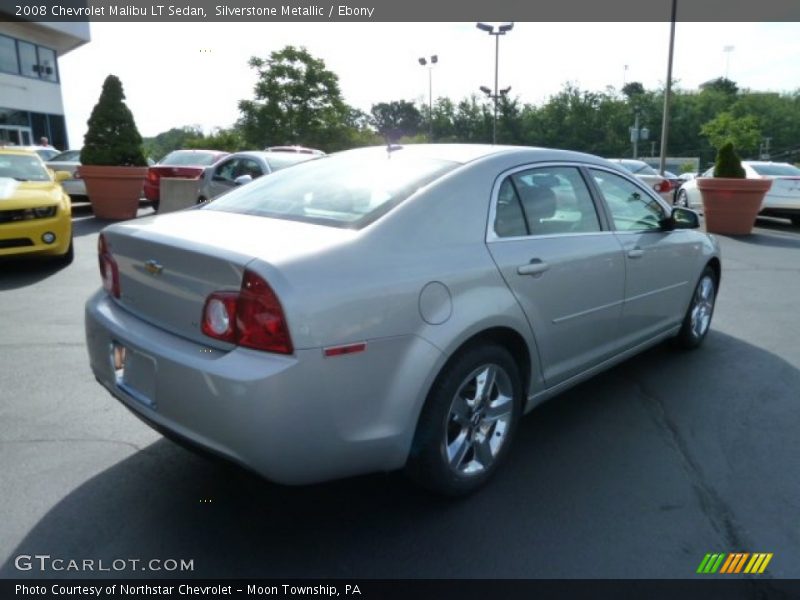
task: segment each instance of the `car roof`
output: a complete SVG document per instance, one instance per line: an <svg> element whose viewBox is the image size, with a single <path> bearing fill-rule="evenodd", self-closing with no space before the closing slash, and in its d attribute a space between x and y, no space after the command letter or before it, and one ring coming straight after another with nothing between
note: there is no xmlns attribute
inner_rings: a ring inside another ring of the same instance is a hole
<svg viewBox="0 0 800 600"><path fill-rule="evenodd" d="M343 155L385 156L390 147L392 155L425 158L448 161L464 164L493 156L504 156L508 158L518 157L523 162L534 162L546 160L570 160L580 162L592 162L600 165L607 164L606 160L597 156L573 151L535 147L482 144L418 144L399 145L379 146L347 150L330 156Z"/></svg>

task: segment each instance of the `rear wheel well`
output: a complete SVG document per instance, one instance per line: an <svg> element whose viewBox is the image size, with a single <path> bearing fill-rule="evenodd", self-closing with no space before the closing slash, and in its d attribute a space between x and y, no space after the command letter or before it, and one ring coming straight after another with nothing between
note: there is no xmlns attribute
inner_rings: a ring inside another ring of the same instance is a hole
<svg viewBox="0 0 800 600"><path fill-rule="evenodd" d="M523 391L526 396L523 400L523 408L528 396L531 380L531 355L527 344L523 337L516 331L507 327L494 327L475 334L459 346L450 356L448 363L467 348L488 343L495 343L505 348L509 351L518 367L523 386Z"/></svg>
<svg viewBox="0 0 800 600"><path fill-rule="evenodd" d="M718 258L714 257L709 260L707 264L714 272L717 288L719 288L721 277L721 264Z"/></svg>

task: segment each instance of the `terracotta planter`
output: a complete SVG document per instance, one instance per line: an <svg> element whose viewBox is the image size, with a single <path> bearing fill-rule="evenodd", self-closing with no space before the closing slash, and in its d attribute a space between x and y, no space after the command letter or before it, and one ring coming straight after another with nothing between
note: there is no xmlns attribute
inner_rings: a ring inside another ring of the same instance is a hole
<svg viewBox="0 0 800 600"><path fill-rule="evenodd" d="M94 215L100 219L119 220L130 219L136 216L148 167L119 167L82 165L79 169L80 177L84 180Z"/></svg>
<svg viewBox="0 0 800 600"><path fill-rule="evenodd" d="M750 234L757 215L761 209L764 196L771 187L772 181L768 179L746 179L702 177L697 179L697 186L701 193L705 217L706 231L713 233L740 235Z"/></svg>

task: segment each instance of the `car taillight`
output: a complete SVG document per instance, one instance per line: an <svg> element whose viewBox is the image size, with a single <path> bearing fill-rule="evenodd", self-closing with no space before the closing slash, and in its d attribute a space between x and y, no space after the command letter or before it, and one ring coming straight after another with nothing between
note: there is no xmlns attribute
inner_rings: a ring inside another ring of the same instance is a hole
<svg viewBox="0 0 800 600"><path fill-rule="evenodd" d="M665 179L658 183L654 185L654 190L660 193L670 192L672 188L671 182Z"/></svg>
<svg viewBox="0 0 800 600"><path fill-rule="evenodd" d="M110 251L110 248L104 235L100 234L98 241L98 255L100 272L104 290L109 294L116 298L120 298L120 293L119 272L117 264Z"/></svg>
<svg viewBox="0 0 800 600"><path fill-rule="evenodd" d="M294 351L284 313L276 294L263 278L251 271L246 269L239 292L215 292L209 295L204 306L201 330L205 335L241 346L275 353L290 354Z"/></svg>
<svg viewBox="0 0 800 600"><path fill-rule="evenodd" d="M151 183L156 184L154 183L158 183L159 178L156 172L151 169L152 170L148 170L147 175L147 180Z"/></svg>

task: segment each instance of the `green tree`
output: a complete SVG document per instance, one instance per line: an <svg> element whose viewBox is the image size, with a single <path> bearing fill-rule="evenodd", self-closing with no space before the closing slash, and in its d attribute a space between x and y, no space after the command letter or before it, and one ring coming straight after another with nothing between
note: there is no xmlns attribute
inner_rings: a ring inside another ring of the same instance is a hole
<svg viewBox="0 0 800 600"><path fill-rule="evenodd" d="M423 118L420 112L414 104L407 101L401 100L399 101L385 102L374 104L371 109L372 124L381 136L388 141L396 141L404 136L413 136L421 131Z"/></svg>
<svg viewBox="0 0 800 600"><path fill-rule="evenodd" d="M89 118L81 155L81 164L101 166L147 166L142 147L142 138L137 128L132 114L124 101L125 97L121 81L115 75L108 75L104 82L100 97Z"/></svg>
<svg viewBox="0 0 800 600"><path fill-rule="evenodd" d="M736 117L730 112L726 111L719 114L701 128L701 135L706 136L713 147L720 149L729 143L742 150L752 150L757 148L761 135L757 119L752 115Z"/></svg>
<svg viewBox="0 0 800 600"><path fill-rule="evenodd" d="M235 127L229 128L216 127L208 136L202 135L187 139L184 145L185 148L219 150L229 152L236 152L248 148L239 130Z"/></svg>
<svg viewBox="0 0 800 600"><path fill-rule="evenodd" d="M313 57L306 49L289 46L272 53L267 60L253 56L248 63L258 72L258 79L254 87L255 99L239 101L240 118L238 124L244 139L249 146L261 148L272 145L297 144L319 148L328 151L340 149L346 144L349 136L347 121L350 115L350 108L343 102L337 75L326 68L324 61Z"/></svg>
<svg viewBox="0 0 800 600"><path fill-rule="evenodd" d="M188 147L196 140L205 138L201 128L196 125L188 126L172 128L165 132L160 133L153 137L143 139L143 146L145 155L155 160L159 160L171 151Z"/></svg>

